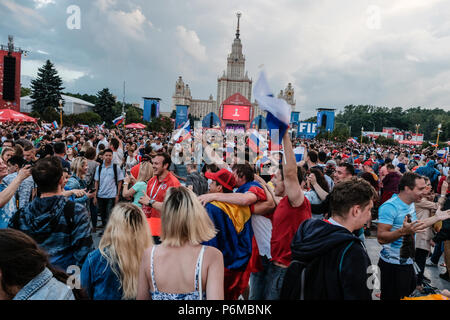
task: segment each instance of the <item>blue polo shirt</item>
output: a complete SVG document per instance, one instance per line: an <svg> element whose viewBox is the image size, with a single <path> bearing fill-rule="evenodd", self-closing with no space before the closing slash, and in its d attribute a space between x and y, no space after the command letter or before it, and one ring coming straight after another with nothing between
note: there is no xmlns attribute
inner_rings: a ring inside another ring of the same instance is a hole
<svg viewBox="0 0 450 320"><path fill-rule="evenodd" d="M401 228L406 215L411 214L411 221L413 222L417 220L416 212L414 202L409 205L405 203L399 198L397 194L394 194L391 199L385 202L379 209L379 223L392 225L391 232ZM388 263L394 264L405 265L413 264L413 260L409 257L402 256L402 252L408 251L406 247L412 244L408 242L404 244L404 237L402 237L391 243L383 245L383 248L380 254L381 259Z"/></svg>
<svg viewBox="0 0 450 320"><path fill-rule="evenodd" d="M117 195L117 189L114 174L113 164L112 163L106 168L104 163L100 166L102 166L100 181L99 188L97 195L98 198L115 198ZM123 172L118 165L117 168L117 182L121 181L125 178ZM96 169L94 177L95 181L99 181L99 165Z"/></svg>

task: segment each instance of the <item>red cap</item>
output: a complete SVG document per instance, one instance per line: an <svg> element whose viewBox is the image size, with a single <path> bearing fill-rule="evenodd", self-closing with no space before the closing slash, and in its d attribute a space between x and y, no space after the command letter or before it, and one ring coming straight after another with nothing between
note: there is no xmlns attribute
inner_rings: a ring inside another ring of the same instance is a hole
<svg viewBox="0 0 450 320"><path fill-rule="evenodd" d="M205 172L205 177L212 180L216 181L224 187L229 190L233 190L236 184L236 181L234 176L231 172L226 169L222 169L215 173L209 172Z"/></svg>
<svg viewBox="0 0 450 320"><path fill-rule="evenodd" d="M370 160L368 160L364 162L364 165L368 166L372 166L373 164L374 163Z"/></svg>

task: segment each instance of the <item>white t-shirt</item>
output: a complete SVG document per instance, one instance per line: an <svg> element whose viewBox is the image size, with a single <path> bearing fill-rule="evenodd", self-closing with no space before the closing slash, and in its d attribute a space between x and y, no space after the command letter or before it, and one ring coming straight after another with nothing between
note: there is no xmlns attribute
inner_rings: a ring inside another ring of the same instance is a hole
<svg viewBox="0 0 450 320"><path fill-rule="evenodd" d="M251 221L254 234L257 244L260 256L265 256L271 260L271 247L270 247L272 231L272 224L269 218L259 215L251 215Z"/></svg>
<svg viewBox="0 0 450 320"><path fill-rule="evenodd" d="M161 143L157 144L156 143L152 143L151 146L153 149L153 150L157 151L163 148L163 145Z"/></svg>
<svg viewBox="0 0 450 320"><path fill-rule="evenodd" d="M120 147L117 151L113 152L112 163L115 163L120 166L121 164L122 166L124 155L122 147L121 149Z"/></svg>

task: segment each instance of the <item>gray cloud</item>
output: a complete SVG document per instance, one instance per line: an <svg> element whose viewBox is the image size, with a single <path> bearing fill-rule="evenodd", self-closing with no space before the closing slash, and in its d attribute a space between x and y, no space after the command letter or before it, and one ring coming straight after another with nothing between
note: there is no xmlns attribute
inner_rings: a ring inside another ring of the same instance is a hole
<svg viewBox="0 0 450 320"><path fill-rule="evenodd" d="M38 61L49 59L62 69L67 79L64 84L68 91L94 94L106 86L121 99L123 80L127 83L127 102L141 102L142 96L156 96L163 99L163 109L170 109L175 82L179 75L188 83L195 98L207 98L211 93L216 96L217 77L226 69L226 58L230 51L236 24L235 11L242 11L241 36L249 76L256 80L260 65L264 64L273 92L278 92L291 82L296 90L297 109L303 119L313 115L317 107L342 107L347 104L371 104L391 107L398 106L449 107L450 95L450 25L448 18L450 2L438 0L421 1L415 0L334 1L330 0L252 0L244 1L179 0L156 1L83 0L71 1L0 0L0 42L6 43L8 34L14 34L16 45L32 51L26 59L30 68ZM81 30L70 30L66 28L67 6L77 4L81 9ZM29 81L29 75L24 75L23 84Z"/></svg>

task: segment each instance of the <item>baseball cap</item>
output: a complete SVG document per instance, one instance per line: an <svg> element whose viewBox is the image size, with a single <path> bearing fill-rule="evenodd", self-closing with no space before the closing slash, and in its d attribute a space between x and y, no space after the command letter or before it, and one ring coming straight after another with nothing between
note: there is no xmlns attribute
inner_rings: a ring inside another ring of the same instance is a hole
<svg viewBox="0 0 450 320"><path fill-rule="evenodd" d="M335 167L337 166L337 163L333 160L329 160L326 162L326 166L327 165Z"/></svg>
<svg viewBox="0 0 450 320"><path fill-rule="evenodd" d="M231 172L224 168L214 173L210 172L205 172L205 178L213 180L217 182L227 189L232 191L236 184L236 181L234 176Z"/></svg>
<svg viewBox="0 0 450 320"><path fill-rule="evenodd" d="M374 163L370 160L368 160L364 162L364 165L368 166L372 166L373 164Z"/></svg>

